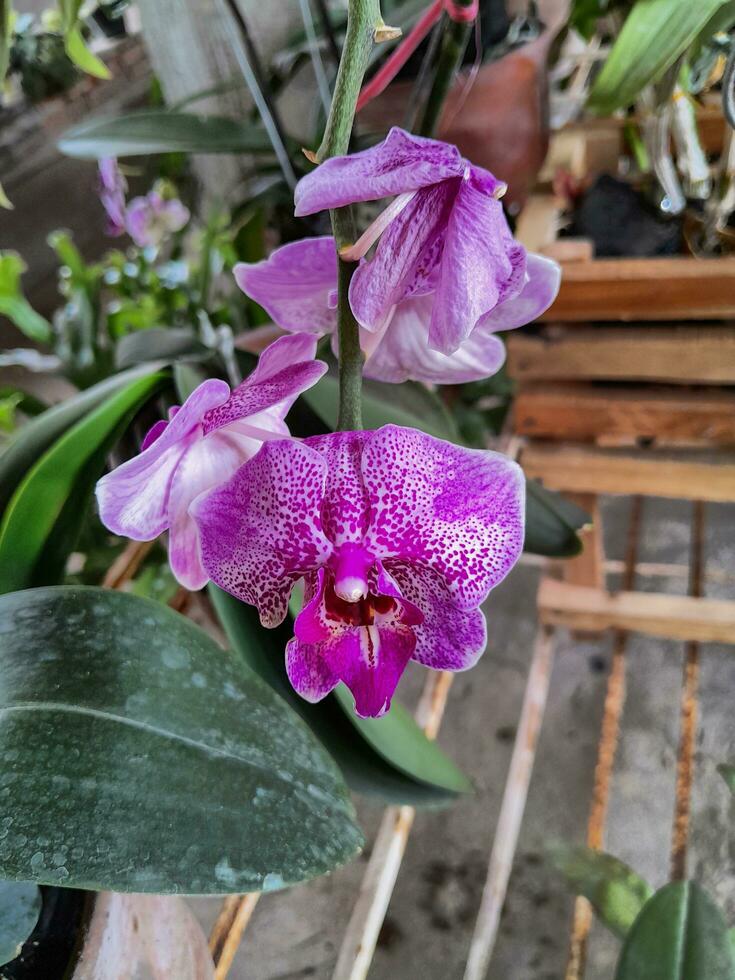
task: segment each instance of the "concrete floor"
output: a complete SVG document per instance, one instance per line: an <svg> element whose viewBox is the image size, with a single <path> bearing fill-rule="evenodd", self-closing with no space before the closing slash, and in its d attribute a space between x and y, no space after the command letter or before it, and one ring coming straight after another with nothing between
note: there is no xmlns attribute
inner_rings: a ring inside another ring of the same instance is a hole
<svg viewBox="0 0 735 980"><path fill-rule="evenodd" d="M477 793L440 812L423 811L418 814L370 974L371 980L461 980L485 873L523 692L533 639L537 569L519 566L487 604L491 644L477 667L455 680L440 737L441 744L474 780ZM583 842L610 651L609 640L579 642L560 631L549 699L524 822L489 980L560 980L564 972L572 903L563 883L547 868L542 855L546 840ZM629 642L628 691L608 822L607 849L632 865L656 887L667 881L678 728L678 707L683 649L680 643L635 636ZM235 980L329 980L368 854L335 874L286 893L268 894L258 905L230 976ZM700 715L689 873L712 891L735 922L733 803L714 767L735 755L731 700L735 685L734 649L709 645L702 652ZM691 505L682 502L651 500L645 502L639 561L687 562ZM735 569L735 536L732 532L732 507L707 506L707 565ZM619 944L600 927L593 928L586 980L611 980ZM622 559L630 501L619 497L605 502L604 513L608 557ZM372 840L381 816L380 808L358 800L359 813L368 841ZM405 704L414 704L424 677L418 668L403 680L400 693ZM194 904L206 929L213 920L220 902L198 899ZM686 580L644 581L638 587L684 593ZM732 596L732 583L707 583L708 596Z"/></svg>

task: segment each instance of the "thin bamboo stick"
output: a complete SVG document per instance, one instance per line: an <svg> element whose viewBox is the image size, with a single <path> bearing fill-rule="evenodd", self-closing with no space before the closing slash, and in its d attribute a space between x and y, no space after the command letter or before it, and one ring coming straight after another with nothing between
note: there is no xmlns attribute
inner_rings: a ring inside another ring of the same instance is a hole
<svg viewBox="0 0 735 980"><path fill-rule="evenodd" d="M484 980L493 951L526 803L538 739L546 704L553 661L553 630L543 626L538 629L519 723L490 858L487 877L463 980Z"/></svg>
<svg viewBox="0 0 735 980"><path fill-rule="evenodd" d="M243 895L230 895L224 900L222 908L211 932L208 945L215 965L214 980L224 980L228 975L246 928L258 902L261 893L251 893Z"/></svg>
<svg viewBox="0 0 735 980"><path fill-rule="evenodd" d="M626 658L627 632L616 631L613 642L613 656L607 686L587 831L587 845L599 851L603 846L612 777L625 698L626 682ZM569 955L564 980L581 980L585 973L587 941L592 922L592 907L586 898L578 896L575 902ZM642 498L638 496L633 498L625 555L623 577L623 591L631 591L635 583L637 551L643 504Z"/></svg>
<svg viewBox="0 0 735 980"><path fill-rule="evenodd" d="M102 584L103 588L120 589L135 575L143 561L154 545L155 541L140 542L131 540L106 572Z"/></svg>
<svg viewBox="0 0 735 980"><path fill-rule="evenodd" d="M352 914L341 945L332 980L364 980L368 973L381 927L385 918L415 816L415 808L403 805L386 808ZM416 713L416 720L430 739L435 738L440 726L453 676L450 672L429 673Z"/></svg>
<svg viewBox="0 0 735 980"><path fill-rule="evenodd" d="M686 644L681 701L681 729L677 763L675 802L671 852L671 880L682 880L686 879L687 852L691 806L691 799L694 770L694 755L698 713L699 643L694 641ZM693 512L690 580L689 595L697 597L702 596L703 567L704 503L695 500Z"/></svg>

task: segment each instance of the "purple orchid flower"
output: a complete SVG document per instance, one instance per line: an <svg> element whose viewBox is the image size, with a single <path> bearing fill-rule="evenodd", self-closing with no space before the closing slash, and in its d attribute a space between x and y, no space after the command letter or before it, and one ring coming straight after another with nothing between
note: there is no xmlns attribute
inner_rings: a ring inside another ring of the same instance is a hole
<svg viewBox="0 0 735 980"><path fill-rule="evenodd" d="M126 210L125 219L126 230L138 247L158 247L166 239L186 225L190 217L190 211L179 199L166 199L158 192L153 190L144 197L136 197L129 204Z"/></svg>
<svg viewBox="0 0 735 980"><path fill-rule="evenodd" d="M99 197L107 215L106 234L113 237L118 237L126 232L126 222L125 217L127 182L120 170L116 158L109 157L100 159L98 164L99 178Z"/></svg>
<svg viewBox="0 0 735 980"><path fill-rule="evenodd" d="M483 318L450 355L431 348L429 335L436 293L430 292L401 299L376 333L360 327L361 346L366 356L364 375L380 381L397 383L410 380L439 384L455 384L483 379L496 373L505 361L505 347L495 333L516 328L534 320L551 305L559 289L560 269L557 263L540 255L527 254L525 280L518 294L505 299ZM234 270L237 283L244 292L262 306L279 326L286 330L321 335L331 333L336 352L337 261L334 241L330 236L293 242L279 248L266 260L255 264L239 263Z"/></svg>
<svg viewBox="0 0 735 980"><path fill-rule="evenodd" d="M283 621L294 584L304 578L305 600L286 650L286 666L291 683L302 698L319 701L341 680L352 690L357 713L368 718L387 712L396 686L410 658L432 669L463 670L473 666L485 648L486 626L480 607L491 589L505 577L521 553L524 531L524 480L519 466L500 454L461 448L411 429L388 425L376 431L341 432L302 441L270 441L223 486L194 502L191 511L199 527L203 568L216 584L259 609L262 625L273 628Z"/></svg>
<svg viewBox="0 0 735 980"><path fill-rule="evenodd" d="M169 559L174 576L186 589L201 589L209 579L201 562L198 530L190 514L190 506L196 497L226 482L244 462L254 456L266 440L286 438L290 433L283 419L299 394L317 382L326 370L324 362L314 360L316 339L305 335L281 337L264 351L254 372L232 392L225 382L216 378L202 382L181 407L172 409L169 421L158 421L145 437L139 454L99 480L96 491L101 520L111 532L137 540L152 540L169 529Z"/></svg>

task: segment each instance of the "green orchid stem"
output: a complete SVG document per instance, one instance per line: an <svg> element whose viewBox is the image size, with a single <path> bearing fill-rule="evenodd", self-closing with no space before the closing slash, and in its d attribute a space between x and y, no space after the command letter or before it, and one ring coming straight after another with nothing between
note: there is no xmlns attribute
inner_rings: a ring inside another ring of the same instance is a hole
<svg viewBox="0 0 735 980"><path fill-rule="evenodd" d="M444 13L442 26L443 36L434 79L418 129L418 134L427 137L434 136L445 101L457 72L460 67L470 36L474 22L462 23L452 20ZM457 0L459 6L471 6L472 0Z"/></svg>
<svg viewBox="0 0 735 980"><path fill-rule="evenodd" d="M330 110L322 143L316 155L319 163L333 156L347 154L357 101L372 47L375 42L392 35L382 20L379 0L349 0L347 29ZM338 430L354 430L362 428L362 378L363 358L359 341L359 326L351 310L348 297L349 284L357 264L343 262L340 258L338 282L338 321L340 397L339 402ZM355 226L351 208L347 207L331 211L332 227L337 249L354 242Z"/></svg>

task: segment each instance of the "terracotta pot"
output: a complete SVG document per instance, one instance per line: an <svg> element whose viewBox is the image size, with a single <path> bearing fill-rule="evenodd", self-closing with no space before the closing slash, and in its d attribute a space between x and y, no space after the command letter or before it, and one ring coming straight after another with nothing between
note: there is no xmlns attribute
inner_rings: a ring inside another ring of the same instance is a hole
<svg viewBox="0 0 735 980"><path fill-rule="evenodd" d="M204 933L190 909L182 899L168 896L136 895L102 892L97 895L79 959L70 980L201 980L213 980L214 969Z"/></svg>

